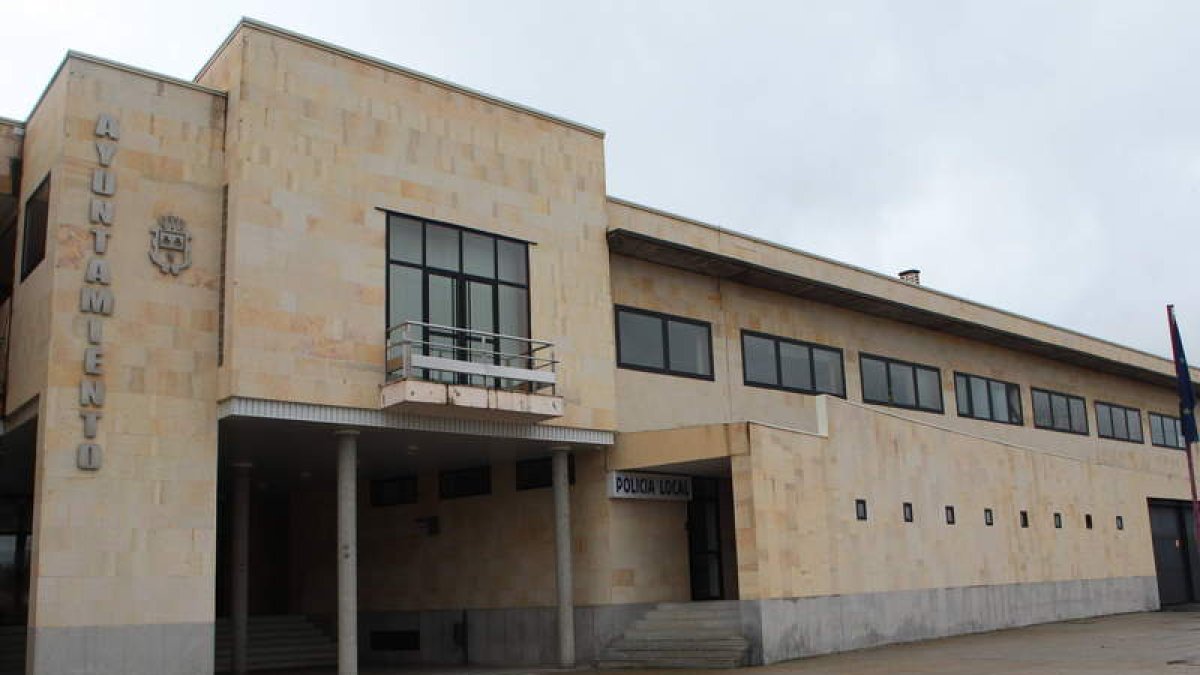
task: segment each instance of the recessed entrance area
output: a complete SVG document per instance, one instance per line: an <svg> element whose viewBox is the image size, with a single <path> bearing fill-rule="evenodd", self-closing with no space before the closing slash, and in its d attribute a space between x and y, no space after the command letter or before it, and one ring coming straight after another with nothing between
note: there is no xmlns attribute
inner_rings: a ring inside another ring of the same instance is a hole
<svg viewBox="0 0 1200 675"><path fill-rule="evenodd" d="M363 667L420 664L553 663L557 657L552 609L555 604L555 510L550 457L563 446L540 440L361 427L355 439L357 449L355 517L357 540L357 654ZM239 574L244 574L248 609L247 669L327 667L336 664L343 527L339 524L338 429L328 425L237 417L221 421L217 582L217 672L231 672L233 623ZM570 478L588 471L597 491L602 490L602 463L589 446L571 448ZM238 570L239 527L246 527L247 562L244 573ZM512 638L516 629L527 630L520 640Z"/></svg>
<svg viewBox="0 0 1200 675"><path fill-rule="evenodd" d="M28 616L29 574L30 567L33 482L37 427L37 419L32 419L0 436L0 675L21 674L25 673L26 631Z"/></svg>
<svg viewBox="0 0 1200 675"><path fill-rule="evenodd" d="M1150 518L1160 602L1165 607L1200 602L1200 553L1197 549L1194 533L1193 517L1190 503L1185 501L1151 499L1149 503Z"/></svg>

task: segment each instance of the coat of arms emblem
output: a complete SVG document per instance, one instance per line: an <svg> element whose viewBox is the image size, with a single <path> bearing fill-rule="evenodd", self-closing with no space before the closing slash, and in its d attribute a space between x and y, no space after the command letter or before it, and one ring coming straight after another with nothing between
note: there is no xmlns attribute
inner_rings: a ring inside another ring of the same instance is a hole
<svg viewBox="0 0 1200 675"><path fill-rule="evenodd" d="M150 229L151 241L149 256L151 261L159 267L162 272L176 275L191 266L191 236L184 220L174 215L159 216L156 228Z"/></svg>

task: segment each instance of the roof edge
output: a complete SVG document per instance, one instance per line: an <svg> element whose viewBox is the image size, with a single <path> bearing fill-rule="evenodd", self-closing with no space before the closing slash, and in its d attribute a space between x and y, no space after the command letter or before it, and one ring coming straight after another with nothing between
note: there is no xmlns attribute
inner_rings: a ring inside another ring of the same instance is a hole
<svg viewBox="0 0 1200 675"><path fill-rule="evenodd" d="M241 28L247 27L288 39L366 64L404 75L518 112L527 114L601 138L605 138L605 132L600 129L496 96L359 52L262 21L248 17L242 17L219 47L200 69L194 79L198 79L205 74Z"/></svg>
<svg viewBox="0 0 1200 675"><path fill-rule="evenodd" d="M890 282L903 287L971 305L981 309L1035 324L1052 330L1112 347L1157 360L1173 368L1173 360L1166 357L1027 316L922 285L915 286L892 276L758 237L614 196L607 195L608 201L652 214L673 219L713 231L719 234L735 236L789 253L813 259ZM1200 368L1191 367L1193 379L1200 381Z"/></svg>

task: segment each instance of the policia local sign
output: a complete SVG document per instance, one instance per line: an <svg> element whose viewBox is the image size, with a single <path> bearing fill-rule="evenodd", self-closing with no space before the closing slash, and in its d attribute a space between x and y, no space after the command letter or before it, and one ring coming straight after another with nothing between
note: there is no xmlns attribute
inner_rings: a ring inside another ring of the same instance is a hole
<svg viewBox="0 0 1200 675"><path fill-rule="evenodd" d="M690 501L692 496L691 477L685 476L619 471L613 471L608 474L608 497L616 499L630 499L680 501Z"/></svg>

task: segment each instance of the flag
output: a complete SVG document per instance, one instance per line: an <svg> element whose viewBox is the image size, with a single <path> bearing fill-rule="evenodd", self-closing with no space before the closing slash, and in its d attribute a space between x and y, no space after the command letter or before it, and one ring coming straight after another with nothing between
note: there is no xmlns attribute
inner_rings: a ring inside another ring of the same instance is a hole
<svg viewBox="0 0 1200 675"><path fill-rule="evenodd" d="M1198 437L1195 415L1196 399L1177 323L1175 318L1173 305L1168 305L1168 315L1180 405L1180 419L1185 443L1197 443Z"/></svg>

